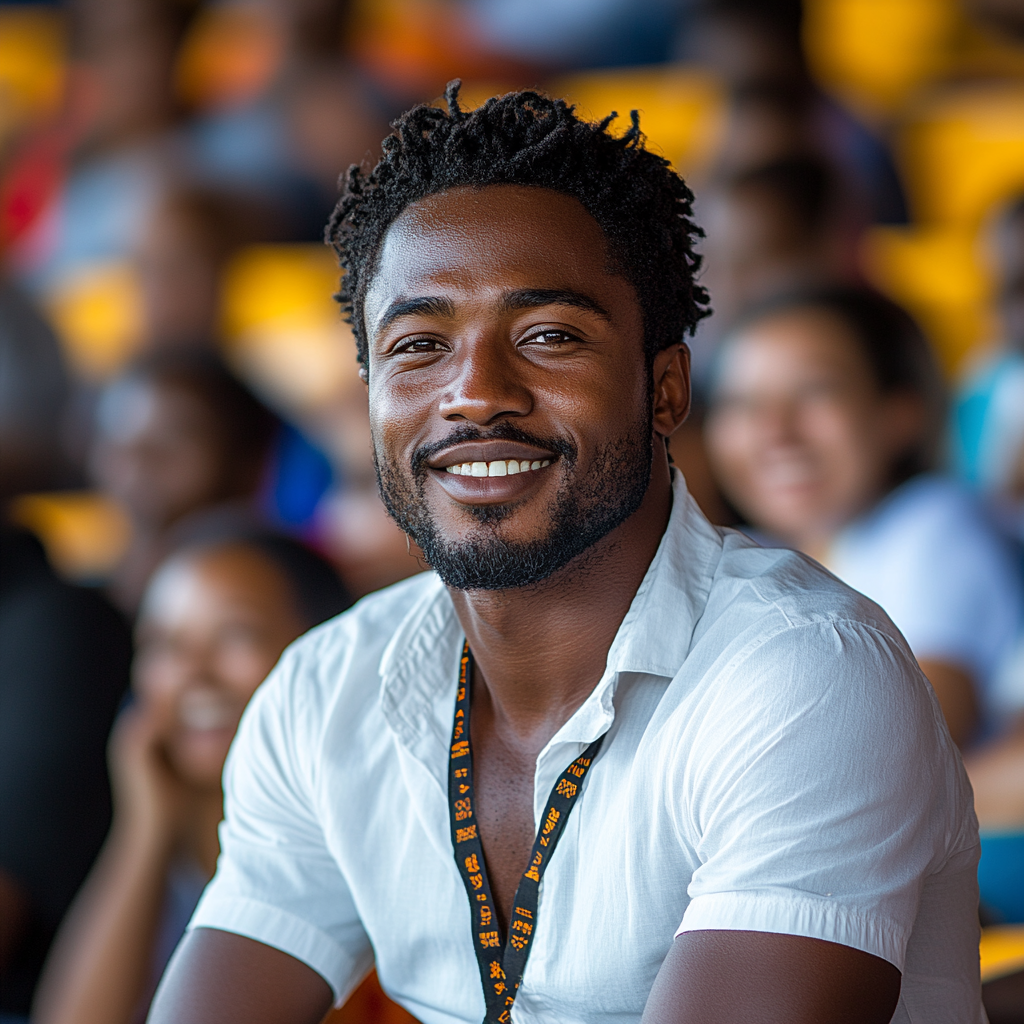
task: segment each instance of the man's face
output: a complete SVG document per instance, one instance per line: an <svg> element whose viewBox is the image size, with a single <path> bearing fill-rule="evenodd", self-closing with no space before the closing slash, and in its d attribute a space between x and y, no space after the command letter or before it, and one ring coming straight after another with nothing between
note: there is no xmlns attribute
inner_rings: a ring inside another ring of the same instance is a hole
<svg viewBox="0 0 1024 1024"><path fill-rule="evenodd" d="M537 583L581 554L635 512L647 491L652 463L652 379L644 356L642 313L633 286L610 269L606 241L598 224L575 199L546 189L492 185L483 189L460 188L427 198L407 208L388 231L377 272L367 291L364 314L369 347L369 401L374 450L382 495L391 515L416 542L448 585L462 589L504 589Z"/></svg>

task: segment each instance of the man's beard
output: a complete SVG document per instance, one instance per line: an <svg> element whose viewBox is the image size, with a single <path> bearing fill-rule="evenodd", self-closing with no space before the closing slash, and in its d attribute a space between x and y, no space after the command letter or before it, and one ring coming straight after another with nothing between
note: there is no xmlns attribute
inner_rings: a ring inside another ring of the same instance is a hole
<svg viewBox="0 0 1024 1024"><path fill-rule="evenodd" d="M503 590L537 585L589 549L638 510L649 486L653 457L652 411L648 402L646 416L623 435L598 450L584 480L577 479L578 457L575 445L565 439L537 438L504 420L486 434L466 424L443 441L420 447L413 455L411 478L395 471L394 465L373 445L380 494L391 517L421 548L428 562L447 586L461 590ZM424 495L430 457L458 442L496 439L520 442L559 455L564 481L549 508L550 529L546 536L525 543L503 539L497 527L515 512L518 503L463 506L481 525L462 541L448 541L439 534Z"/></svg>

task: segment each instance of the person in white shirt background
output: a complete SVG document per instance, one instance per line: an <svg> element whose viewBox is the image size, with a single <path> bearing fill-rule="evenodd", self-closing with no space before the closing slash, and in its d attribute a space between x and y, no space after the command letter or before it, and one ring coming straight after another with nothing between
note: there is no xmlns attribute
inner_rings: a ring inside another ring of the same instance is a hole
<svg viewBox="0 0 1024 1024"><path fill-rule="evenodd" d="M926 339L909 315L886 298L863 288L807 289L775 298L749 311L724 342L716 361L706 439L717 480L764 544L786 544L811 555L848 584L879 603L902 631L942 705L952 736L969 755L980 754L1024 708L1024 688L1009 669L1022 626L1021 581L1014 550L999 534L980 502L951 479L936 473L944 403L939 374ZM990 823L985 778L975 779L983 828ZM1007 895L984 890L983 899L1002 907Z"/></svg>
<svg viewBox="0 0 1024 1024"><path fill-rule="evenodd" d="M624 134L581 120L564 102L524 91L463 111L453 82L446 110L422 105L402 116L374 171L353 170L328 232L345 270L340 298L351 316L369 401L380 488L390 513L424 552L434 571L376 594L293 645L247 709L226 767L226 812L218 870L159 988L151 1022L318 1022L332 1001L341 1004L375 960L383 989L426 1024L569 1022L864 1024L983 1021L978 973L977 836L969 785L935 699L904 641L881 610L797 553L762 549L739 533L710 526L669 464L665 442L686 416L690 396L686 336L703 313L689 191L664 160L645 150L637 116Z"/></svg>

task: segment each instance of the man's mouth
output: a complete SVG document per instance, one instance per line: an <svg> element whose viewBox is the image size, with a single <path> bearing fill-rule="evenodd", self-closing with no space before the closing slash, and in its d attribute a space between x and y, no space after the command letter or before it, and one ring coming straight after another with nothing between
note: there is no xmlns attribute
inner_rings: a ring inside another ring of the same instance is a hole
<svg viewBox="0 0 1024 1024"><path fill-rule="evenodd" d="M535 471L551 465L552 459L534 460L511 460L478 461L458 463L444 467L448 474L478 477L500 477Z"/></svg>

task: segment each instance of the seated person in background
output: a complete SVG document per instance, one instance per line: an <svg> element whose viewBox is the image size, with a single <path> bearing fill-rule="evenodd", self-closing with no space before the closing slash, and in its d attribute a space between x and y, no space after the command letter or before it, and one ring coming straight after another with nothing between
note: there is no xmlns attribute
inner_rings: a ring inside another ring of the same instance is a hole
<svg viewBox="0 0 1024 1024"><path fill-rule="evenodd" d="M48 948L60 920L99 851L111 817L105 752L106 738L127 685L131 643L127 624L99 593L68 584L55 575L37 538L11 522L12 504L20 494L60 486L64 472L61 433L71 389L56 337L23 295L0 280L0 1018L6 1022L27 1019L32 994Z"/></svg>
<svg viewBox="0 0 1024 1024"><path fill-rule="evenodd" d="M38 1024L130 1024L143 1018L161 972L214 869L218 853L217 826L222 816L221 774L225 757L246 703L288 644L304 631L342 611L350 601L331 566L297 542L277 536L258 535L185 548L170 557L153 576L140 612L134 673L135 702L121 715L110 742L115 804L113 826L103 851L63 926L46 969L32 1017Z"/></svg>
<svg viewBox="0 0 1024 1024"><path fill-rule="evenodd" d="M767 542L783 542L809 554L882 606L902 631L935 690L954 740L966 747L997 728L990 691L994 676L1011 650L1021 622L1021 591L1013 558L970 497L949 480L930 474L942 409L941 381L926 341L910 317L887 299L865 289L809 290L772 301L749 313L722 343L714 373L706 435L712 465L727 496Z"/></svg>
<svg viewBox="0 0 1024 1024"><path fill-rule="evenodd" d="M222 278L230 257L241 246L249 242L275 240L280 234L280 218L272 206L262 205L255 199L206 186L182 184L164 189L142 223L131 254L139 283L143 324L143 347L150 352L170 349L213 350L218 337Z"/></svg>
<svg viewBox="0 0 1024 1024"><path fill-rule="evenodd" d="M557 1021L561 1024L849 1024L979 1024L976 832L968 784L932 693L904 641L880 609L805 558L709 525L671 469L664 444L689 409L687 334L707 309L696 276L690 191L666 161L645 149L636 112L625 132L581 120L563 100L516 92L463 111L453 82L446 109L423 105L401 116L374 170L353 170L328 232L344 266L341 296L351 317L369 408L379 485L388 510L435 570L377 593L293 646L252 701L229 757L219 868L166 972L150 1013L151 1024L316 1024L375 961L385 991L421 1020L437 1023Z"/></svg>
<svg viewBox="0 0 1024 1024"><path fill-rule="evenodd" d="M700 245L705 263L702 281L712 295L715 315L701 322L691 343L694 402L689 418L670 440L671 455L686 477L688 489L709 519L720 525L735 525L736 517L723 498L708 464L703 437L706 391L718 340L745 308L781 292L807 286L850 283L856 279L856 254L862 221L851 213L843 183L829 163L817 155L794 155L718 177L700 196L696 205L707 235Z"/></svg>
<svg viewBox="0 0 1024 1024"><path fill-rule="evenodd" d="M279 425L275 416L211 354L168 351L147 356L109 386L100 400L90 462L96 484L125 508L132 526L130 546L110 579L109 590L125 613L133 616L152 570L170 551L189 540L214 535L232 527L252 528L260 518L257 501Z"/></svg>
<svg viewBox="0 0 1024 1024"><path fill-rule="evenodd" d="M735 172L790 156L812 154L825 159L834 167L872 222L905 223L907 218L905 199L895 164L883 141L817 86L807 62L803 42L803 0L695 0L680 46L685 56L708 68L725 87L727 101L724 128L717 152L719 167L726 172Z"/></svg>
<svg viewBox="0 0 1024 1024"><path fill-rule="evenodd" d="M712 182L697 202L707 236L700 247L707 263L702 279L714 299L715 316L706 325L718 335L744 310L779 293L802 287L852 283L858 278L857 260L858 244L865 222L854 215L840 179L824 159L811 155L794 155L734 172Z"/></svg>
<svg viewBox="0 0 1024 1024"><path fill-rule="evenodd" d="M951 424L951 445L954 468L962 478L982 492L995 504L1005 525L1024 540L1024 195L1000 211L990 236L997 283L997 304L1003 340L976 365L957 394Z"/></svg>

